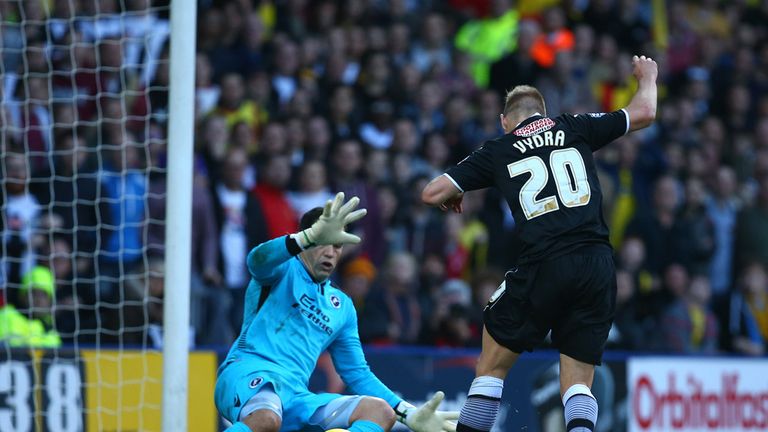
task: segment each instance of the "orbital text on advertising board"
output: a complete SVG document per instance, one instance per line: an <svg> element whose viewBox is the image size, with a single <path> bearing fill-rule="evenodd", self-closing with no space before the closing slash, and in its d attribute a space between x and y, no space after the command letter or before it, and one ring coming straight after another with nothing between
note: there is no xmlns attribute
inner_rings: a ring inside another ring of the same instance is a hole
<svg viewBox="0 0 768 432"><path fill-rule="evenodd" d="M719 359L673 358L641 358L629 359L627 379L629 392L629 431L755 431L768 429L768 362L761 360L723 358Z"/></svg>

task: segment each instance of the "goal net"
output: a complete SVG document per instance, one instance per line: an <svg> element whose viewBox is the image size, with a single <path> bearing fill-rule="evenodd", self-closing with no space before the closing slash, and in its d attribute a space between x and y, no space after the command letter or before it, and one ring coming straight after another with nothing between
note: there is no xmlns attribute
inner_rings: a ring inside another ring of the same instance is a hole
<svg viewBox="0 0 768 432"><path fill-rule="evenodd" d="M166 197L164 180L168 111L169 1L131 0L0 0L0 101L0 155L2 161L0 207L2 258L0 269L0 431L160 430L162 317L164 216Z"/></svg>

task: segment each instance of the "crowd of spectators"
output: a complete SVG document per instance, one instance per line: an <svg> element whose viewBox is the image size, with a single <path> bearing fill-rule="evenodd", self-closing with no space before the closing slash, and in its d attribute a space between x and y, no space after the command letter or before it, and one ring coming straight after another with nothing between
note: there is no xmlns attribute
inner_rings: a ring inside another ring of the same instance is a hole
<svg viewBox="0 0 768 432"><path fill-rule="evenodd" d="M538 86L547 101L548 114L613 111L627 104L635 89L630 60L633 54L649 55L659 62L660 105L654 126L624 137L596 154L618 270L617 315L608 346L619 349L705 354L724 352L763 355L768 341L768 23L768 2L599 0L577 1L429 0L201 0L198 7L193 200L191 338L194 343L229 345L239 330L248 276L244 257L259 242L297 230L297 218L339 191L358 196L369 214L351 229L364 237L361 245L346 247L335 279L356 303L362 341L373 344L418 344L459 347L479 345L483 306L515 259L519 246L509 208L496 190L467 193L464 214L446 214L420 203L420 192L427 181L501 131L498 117L505 91L520 83ZM161 344L164 230L174 222L165 220L169 29L167 2L143 0L0 1L2 21L2 264L3 302L22 309L32 291L22 280L32 270L50 269L55 281L52 325L65 343Z"/></svg>

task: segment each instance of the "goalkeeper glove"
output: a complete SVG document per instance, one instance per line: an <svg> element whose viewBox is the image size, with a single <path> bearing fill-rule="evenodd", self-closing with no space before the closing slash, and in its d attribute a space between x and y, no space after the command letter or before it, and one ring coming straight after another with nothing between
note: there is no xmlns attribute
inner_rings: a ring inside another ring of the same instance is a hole
<svg viewBox="0 0 768 432"><path fill-rule="evenodd" d="M353 197L344 205L344 192L339 192L335 197L333 201L328 200L319 219L310 227L296 234L294 238L298 241L303 249L313 246L320 245L330 245L354 243L358 243L362 240L357 236L344 231L345 226L362 218L367 213L367 209L361 209L354 211L360 201L358 197Z"/></svg>
<svg viewBox="0 0 768 432"><path fill-rule="evenodd" d="M436 411L444 397L443 391L438 391L430 400L420 407L416 407L406 401L402 401L396 406L395 410L398 420L415 432L456 432L456 424L453 420L457 420L459 416L459 411Z"/></svg>

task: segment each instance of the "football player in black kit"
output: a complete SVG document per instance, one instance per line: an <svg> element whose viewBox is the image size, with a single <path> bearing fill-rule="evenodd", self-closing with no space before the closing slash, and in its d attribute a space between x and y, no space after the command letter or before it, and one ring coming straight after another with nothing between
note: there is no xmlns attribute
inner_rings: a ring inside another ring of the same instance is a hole
<svg viewBox="0 0 768 432"><path fill-rule="evenodd" d="M602 195L592 153L628 132L649 126L655 118L657 103L657 65L651 58L634 56L633 73L638 82L638 89L627 107L611 113L568 114L546 118L545 103L539 91L529 86L517 86L507 94L501 122L505 135L486 142L461 162L430 182L422 192L422 200L430 205L461 213L463 192L494 186L502 191L511 209L517 225L522 248L516 267L509 271L485 308L482 350L476 368L476 375L461 411L457 432L489 431L496 420L505 377L521 353L532 349L543 341L550 329L553 345L560 351L560 389L565 411L566 429L570 432L593 431L597 420L597 403L591 391L595 365L600 365L606 339L613 320L616 288L615 272L608 232L601 210Z"/></svg>

